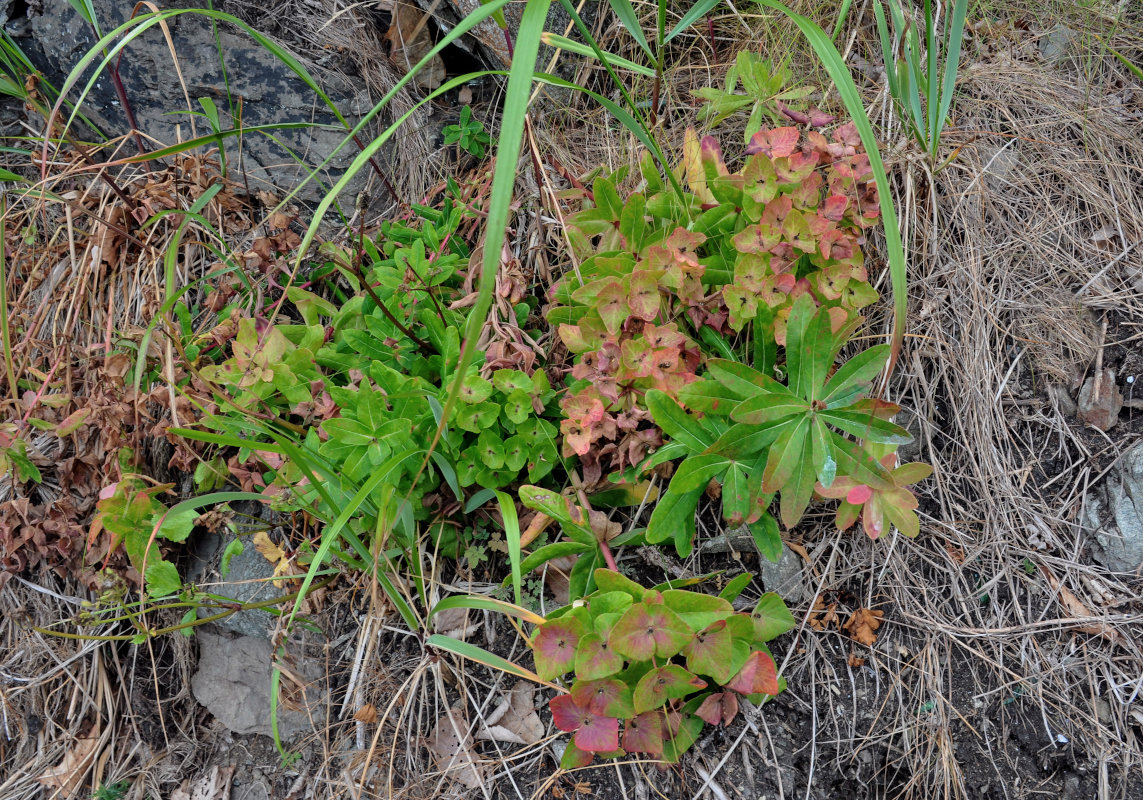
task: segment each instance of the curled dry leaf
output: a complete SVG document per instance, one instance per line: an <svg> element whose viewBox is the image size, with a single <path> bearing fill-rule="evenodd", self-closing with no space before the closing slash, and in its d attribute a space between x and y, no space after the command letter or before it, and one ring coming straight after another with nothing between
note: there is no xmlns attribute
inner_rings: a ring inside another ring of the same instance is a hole
<svg viewBox="0 0 1143 800"><path fill-rule="evenodd" d="M521 680L514 685L501 702L486 718L486 727L477 733L477 738L528 745L534 744L544 737L545 727L534 708L534 687L531 683Z"/></svg>
<svg viewBox="0 0 1143 800"><path fill-rule="evenodd" d="M877 640L876 631L882 623L883 611L859 608L842 627L858 642L867 646L872 646Z"/></svg>
<svg viewBox="0 0 1143 800"><path fill-rule="evenodd" d="M462 641L466 640L468 636L478 630L482 623L471 616L469 608L449 608L432 617L435 631L448 637Z"/></svg>
<svg viewBox="0 0 1143 800"><path fill-rule="evenodd" d="M257 551L270 563L274 565L274 586L280 589L285 586L286 581L277 579L290 573L290 559L282 548L271 540L265 531L260 530L255 533L253 539Z"/></svg>
<svg viewBox="0 0 1143 800"><path fill-rule="evenodd" d="M59 764L44 771L36 780L47 788L59 790L59 795L65 797L73 795L91 765L99 737L78 738L67 751Z"/></svg>
<svg viewBox="0 0 1143 800"><path fill-rule="evenodd" d="M1116 384L1114 371L1108 369L1103 369L1087 379L1080 390L1078 401L1078 416L1081 421L1106 432L1118 423L1119 414L1124 405L1123 397Z"/></svg>
<svg viewBox="0 0 1143 800"><path fill-rule="evenodd" d="M188 779L184 781L180 787L171 793L170 800L229 800L235 766L224 767L214 766L211 770L194 781Z"/></svg>
<svg viewBox="0 0 1143 800"><path fill-rule="evenodd" d="M357 710L353 717L356 721L368 724L375 723L379 717L375 706L367 703Z"/></svg>
<svg viewBox="0 0 1143 800"><path fill-rule="evenodd" d="M484 783L486 770L473 748L474 741L469 729L462 707L456 706L439 718L430 737L425 741L425 746L433 757L438 770L470 789L479 789Z"/></svg>
<svg viewBox="0 0 1143 800"><path fill-rule="evenodd" d="M823 597L819 595L816 599L810 614L809 619L811 628L815 630L820 631L827 629L831 624L836 625L841 623L837 614L838 603L831 603L827 606Z"/></svg>
<svg viewBox="0 0 1143 800"><path fill-rule="evenodd" d="M1040 563L1039 567L1052 589L1058 593L1059 599L1067 616L1075 618L1089 618L1097 616L1092 610L1078 598L1076 594L1060 581L1046 565ZM1114 643L1123 643L1122 635L1110 625L1103 623L1085 623L1075 625L1077 631L1101 636Z"/></svg>

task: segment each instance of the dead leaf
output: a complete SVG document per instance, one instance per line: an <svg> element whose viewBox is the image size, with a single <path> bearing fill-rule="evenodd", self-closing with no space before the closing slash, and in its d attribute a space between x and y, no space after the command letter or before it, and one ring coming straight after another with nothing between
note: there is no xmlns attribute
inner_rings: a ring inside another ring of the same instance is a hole
<svg viewBox="0 0 1143 800"><path fill-rule="evenodd" d="M356 721L368 724L376 723L378 717L377 708L371 704L366 704L357 710L353 717Z"/></svg>
<svg viewBox="0 0 1143 800"><path fill-rule="evenodd" d="M813 607L809 616L809 620L811 627L815 630L822 631L832 624L839 624L840 620L836 612L838 606L836 602L826 605L823 597L819 595L816 599Z"/></svg>
<svg viewBox="0 0 1143 800"><path fill-rule="evenodd" d="M181 786L173 791L170 796L170 800L229 800L235 766L222 767L214 765L209 772L201 776L192 784L190 779L184 780Z"/></svg>
<svg viewBox="0 0 1143 800"><path fill-rule="evenodd" d="M570 573L578 558L578 555L567 555L550 559L544 572L545 585L552 594L558 606L567 605L570 601Z"/></svg>
<svg viewBox="0 0 1143 800"><path fill-rule="evenodd" d="M1039 568L1053 590L1057 592L1062 606L1067 615L1074 618L1090 618L1096 616L1068 587L1058 580L1052 571L1045 564L1040 564ZM1110 625L1099 623L1085 623L1075 625L1077 631L1102 636L1114 643L1123 643L1122 635Z"/></svg>
<svg viewBox="0 0 1143 800"><path fill-rule="evenodd" d="M98 737L78 738L57 766L48 769L35 780L46 787L59 790L63 796L69 796L74 793L91 765L97 743Z"/></svg>
<svg viewBox="0 0 1143 800"><path fill-rule="evenodd" d="M877 639L876 631L882 623L883 611L858 608L843 627L855 640L861 644L872 647Z"/></svg>
<svg viewBox="0 0 1143 800"><path fill-rule="evenodd" d="M468 731L468 724L461 706L452 708L438 720L431 735L425 742L425 746L433 757L437 768L469 789L478 789L484 785L485 773L485 765L479 763L479 758L473 749L474 739Z"/></svg>
<svg viewBox="0 0 1143 800"><path fill-rule="evenodd" d="M253 539L257 551L270 563L274 565L273 582L276 588L283 588L287 582L276 578L290 573L290 559L282 548L271 540L265 531L260 530L255 533Z"/></svg>
<svg viewBox="0 0 1143 800"><path fill-rule="evenodd" d="M414 6L407 3L398 2L394 6L392 14L392 23L385 36L390 44L389 61L403 74L408 73L432 49L433 44L427 24L429 17ZM420 89L431 90L440 86L446 75L446 67L439 54L432 58L426 66L415 75L414 82Z"/></svg>
<svg viewBox="0 0 1143 800"><path fill-rule="evenodd" d="M534 744L544 738L545 726L535 711L534 702L534 685L521 679L508 693L498 706L485 719L486 727L477 733L477 738L528 745Z"/></svg>
<svg viewBox="0 0 1143 800"><path fill-rule="evenodd" d="M434 630L445 636L462 641L466 640L467 636L479 629L482 623L477 620L473 620L470 614L470 610L465 608L448 608L433 617Z"/></svg>

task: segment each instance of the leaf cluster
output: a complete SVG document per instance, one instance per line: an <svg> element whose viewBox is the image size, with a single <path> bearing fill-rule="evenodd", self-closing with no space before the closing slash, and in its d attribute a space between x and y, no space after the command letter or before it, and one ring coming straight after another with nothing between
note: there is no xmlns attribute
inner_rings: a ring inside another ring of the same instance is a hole
<svg viewBox="0 0 1143 800"><path fill-rule="evenodd" d="M749 579L733 581L719 597L674 588L670 583L647 590L617 572L598 568L593 576L597 590L572 606L549 615L530 639L539 678L549 681L574 673L568 692L549 701L556 727L575 734L562 759L563 768L586 766L596 754L607 758L638 752L674 763L695 742L705 722L729 724L737 714L740 697L759 703L781 691L784 683L765 644L796 624L782 600L775 594L764 595L752 613L736 612L731 604Z"/></svg>

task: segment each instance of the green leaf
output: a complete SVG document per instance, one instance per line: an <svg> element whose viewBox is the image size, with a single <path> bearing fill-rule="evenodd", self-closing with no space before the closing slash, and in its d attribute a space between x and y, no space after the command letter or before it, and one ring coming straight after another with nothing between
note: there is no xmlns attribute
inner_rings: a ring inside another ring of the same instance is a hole
<svg viewBox="0 0 1143 800"><path fill-rule="evenodd" d="M713 359L707 362L708 369L715 380L747 399L762 392L775 393L790 396L790 390L773 378L746 365L738 362L721 359Z"/></svg>
<svg viewBox="0 0 1143 800"><path fill-rule="evenodd" d="M596 53L589 47L561 35L545 32L542 37L543 43L550 47L557 48L589 58L597 58ZM654 77L655 73L653 69L608 52L601 51L605 59L611 66L630 70L646 77Z"/></svg>
<svg viewBox="0 0 1143 800"><path fill-rule="evenodd" d="M228 543L222 554L220 564L220 573L222 578L227 578L230 570L230 561L236 555L241 555L244 551L244 544L239 538L235 538Z"/></svg>
<svg viewBox="0 0 1143 800"><path fill-rule="evenodd" d="M749 585L754 577L749 573L743 573L728 581L718 596L732 603L738 598L743 590Z"/></svg>
<svg viewBox="0 0 1143 800"><path fill-rule="evenodd" d="M796 621L786 605L779 595L773 592L768 592L762 596L751 615L754 627L754 637L756 642L762 643L767 642L792 629L796 626Z"/></svg>
<svg viewBox="0 0 1143 800"><path fill-rule="evenodd" d="M535 673L477 646L438 634L433 634L424 641L426 646L439 648L484 665L533 682L552 685Z"/></svg>
<svg viewBox="0 0 1143 800"><path fill-rule="evenodd" d="M594 574L595 582L601 592L623 592L631 596L634 601L641 601L646 591L641 585L619 573L608 569L596 569Z"/></svg>
<svg viewBox="0 0 1143 800"><path fill-rule="evenodd" d="M772 563L778 563L782 555L783 543L777 522L769 512L763 514L758 520L748 525L760 554Z"/></svg>
<svg viewBox="0 0 1143 800"><path fill-rule="evenodd" d="M732 411L731 418L736 422L759 426L771 426L795 415L808 413L811 409L809 402L801 398L778 394L760 394L743 401Z"/></svg>
<svg viewBox="0 0 1143 800"><path fill-rule="evenodd" d="M889 356L890 349L889 345L880 345L869 348L845 362L828 381L821 401L828 407L849 405L861 394L866 393L870 390L872 382L881 371Z"/></svg>
<svg viewBox="0 0 1143 800"><path fill-rule="evenodd" d="M175 595L182 590L182 581L175 566L167 561L163 560L147 567L145 575L147 592L154 599Z"/></svg>
<svg viewBox="0 0 1143 800"><path fill-rule="evenodd" d="M708 629L698 632L693 641L684 648L683 654L686 658L687 669L696 674L711 676L719 684L725 684L732 677L731 660L733 652L731 632L727 628L726 621L720 621Z"/></svg>
<svg viewBox="0 0 1143 800"><path fill-rule="evenodd" d="M544 622L539 628L531 642L538 675L545 680L550 680L560 677L575 667L577 650L580 639L586 632L578 618L569 615Z"/></svg>
<svg viewBox="0 0 1143 800"><path fill-rule="evenodd" d="M703 489L709 484L710 480L724 473L732 462L720 455L714 454L688 456L678 467L668 486L668 494L676 492L682 494L692 492L697 489Z"/></svg>
<svg viewBox="0 0 1143 800"><path fill-rule="evenodd" d="M653 60L655 56L643 32L630 0L608 0L609 4L616 16L649 58Z"/></svg>
<svg viewBox="0 0 1143 800"><path fill-rule="evenodd" d="M840 409L831 409L818 412L819 418L838 428L859 438L880 443L897 445L909 443L914 439L907 429L869 413L861 404L870 401L859 401L859 403Z"/></svg>
<svg viewBox="0 0 1143 800"><path fill-rule="evenodd" d="M698 20L705 16L721 2L721 0L699 0L695 5L691 7L679 22L663 39L664 44L669 42L692 25Z"/></svg>
<svg viewBox="0 0 1143 800"><path fill-rule="evenodd" d="M660 499L653 512L647 528L646 538L649 543L656 544L670 539L674 540L677 552L681 555L690 555L696 530L695 511L705 489L701 488L683 494L668 492Z"/></svg>
<svg viewBox="0 0 1143 800"><path fill-rule="evenodd" d="M608 639L610 648L624 657L637 661L647 661L654 657L667 658L676 654L691 640L693 633L684 621L672 610L661 604L651 605L644 603L634 603L613 627Z"/></svg>
<svg viewBox="0 0 1143 800"><path fill-rule="evenodd" d="M669 664L651 670L644 675L636 686L633 695L634 713L640 714L660 708L670 699L681 698L707 687L706 682L682 667L675 664Z"/></svg>
<svg viewBox="0 0 1143 800"><path fill-rule="evenodd" d="M593 550L594 546L575 542L557 542L537 549L525 558L520 565L521 574L528 574L554 558L570 555L575 555Z"/></svg>
<svg viewBox="0 0 1143 800"><path fill-rule="evenodd" d="M711 380L701 380L684 386L679 393L679 399L691 410L702 413L728 416L733 408L741 401L742 397L737 391L717 381Z"/></svg>
<svg viewBox="0 0 1143 800"><path fill-rule="evenodd" d="M700 593L675 589L670 589L662 592L663 603L681 618L692 631L700 631L717 622L727 619L734 611L732 605L723 598Z"/></svg>
<svg viewBox="0 0 1143 800"><path fill-rule="evenodd" d="M606 640L597 633L590 633L580 639L576 654L575 669L576 676L581 680L592 680L608 677L617 673L622 670L624 662L622 657L617 653L611 650Z"/></svg>
<svg viewBox="0 0 1143 800"><path fill-rule="evenodd" d="M659 390L652 390L646 393L646 404L655 422L670 438L683 444L693 452L699 453L706 449L712 442L710 435L669 396Z"/></svg>

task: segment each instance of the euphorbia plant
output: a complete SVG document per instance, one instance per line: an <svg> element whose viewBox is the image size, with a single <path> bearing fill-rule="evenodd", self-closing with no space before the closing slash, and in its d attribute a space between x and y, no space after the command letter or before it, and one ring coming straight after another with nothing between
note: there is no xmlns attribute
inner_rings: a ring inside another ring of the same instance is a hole
<svg viewBox="0 0 1143 800"><path fill-rule="evenodd" d="M705 722L727 724L736 716L741 696L757 703L779 693L785 687L765 643L795 626L785 603L774 593L764 595L752 613L736 612L731 604L745 583L733 581L719 597L678 589L667 583L647 590L614 570L598 569L594 575L597 591L548 617L531 639L538 676L550 682L574 672L568 693L555 696L549 703L557 728L575 734L564 752L563 768L587 766L597 754L608 758L638 752L673 763L695 742Z"/></svg>

